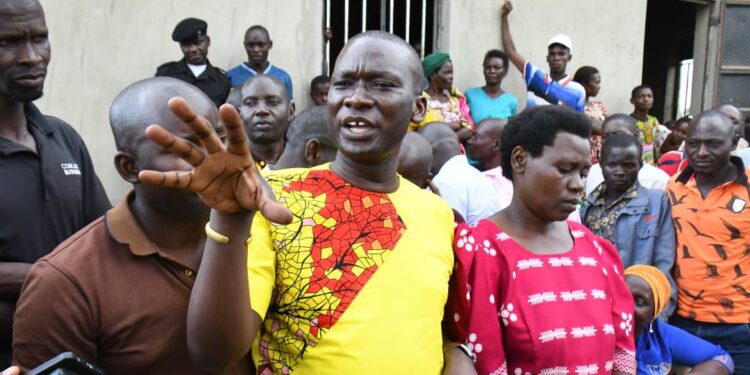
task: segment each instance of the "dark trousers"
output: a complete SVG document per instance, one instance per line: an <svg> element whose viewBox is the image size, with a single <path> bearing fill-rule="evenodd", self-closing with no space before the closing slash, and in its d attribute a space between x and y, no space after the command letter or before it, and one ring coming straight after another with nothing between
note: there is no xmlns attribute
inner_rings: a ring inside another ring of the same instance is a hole
<svg viewBox="0 0 750 375"><path fill-rule="evenodd" d="M742 324L708 323L695 321L684 318L676 314L669 320L671 324L705 340L721 346L726 351L730 354L735 365L735 374L750 375L750 324L746 323Z"/></svg>

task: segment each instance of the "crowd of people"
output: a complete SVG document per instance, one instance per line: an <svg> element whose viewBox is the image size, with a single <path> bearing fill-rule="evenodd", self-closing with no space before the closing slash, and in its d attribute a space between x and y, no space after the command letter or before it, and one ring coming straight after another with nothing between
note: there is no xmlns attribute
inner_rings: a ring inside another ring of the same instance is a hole
<svg viewBox="0 0 750 375"><path fill-rule="evenodd" d="M297 113L290 75L267 60L273 42L264 26L250 26L243 39L248 60L226 72L208 63L208 24L194 17L178 22L171 37L179 44L185 59L159 66L155 75L124 87L109 107L109 121L117 150L113 166L133 190L112 208L81 138L64 120L42 114L32 102L42 96L51 49L43 9L37 0L10 0L0 3L0 251L0 362L10 367L3 374L23 374L62 352L71 352L110 374L545 374L670 374L681 366L694 374L750 374L750 198L748 133L743 112L729 104L663 125L651 113L654 91L642 83L631 90L632 114L610 113L598 97L603 80L597 67L585 66L568 74L574 44L568 36L558 33L547 42L547 70L523 58L513 40L509 18L514 6L506 0L500 9L502 49L489 49L482 62L485 84L462 92L454 85L451 55L437 51L422 58L407 41L385 31L368 31L352 37L341 51L331 75L312 78L309 95L315 105ZM529 90L525 109L501 84L513 66L521 73Z"/></svg>

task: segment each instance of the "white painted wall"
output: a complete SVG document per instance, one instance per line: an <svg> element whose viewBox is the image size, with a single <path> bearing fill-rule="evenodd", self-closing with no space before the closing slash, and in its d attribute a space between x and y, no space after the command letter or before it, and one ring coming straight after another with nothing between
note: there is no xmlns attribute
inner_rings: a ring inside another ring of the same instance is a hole
<svg viewBox="0 0 750 375"><path fill-rule="evenodd" d="M44 113L57 116L69 122L81 133L89 148L97 171L113 201L119 201L130 187L119 178L112 164L115 149L107 119L109 105L118 92L130 83L153 75L158 65L181 58L179 46L170 39L173 28L182 18L195 17L206 19L211 43L209 58L214 65L227 69L247 59L241 42L246 28L256 23L268 27L274 44L269 61L288 71L292 77L298 109L307 107L309 102L307 94L309 81L321 72L323 0L41 0L46 12L52 47L52 58L43 98L37 102ZM630 112L628 99L631 88L640 83L647 0L517 0L510 19L517 48L522 55L539 65L545 66L546 44L549 37L558 32L565 32L573 39L574 49L570 72L582 65L592 65L601 69L603 80L601 98L612 112ZM500 0L442 0L438 46L452 55L456 72L456 85L462 89L483 85L481 61L486 49L500 48L499 23ZM519 71L513 70L506 79L504 86L525 104L525 91Z"/></svg>
<svg viewBox="0 0 750 375"><path fill-rule="evenodd" d="M112 201L119 201L130 188L119 176L113 166L115 148L108 122L108 108L117 93L132 82L152 76L159 65L182 57L178 44L170 39L175 25L184 18L195 17L207 20L210 39L209 58L211 63L226 70L247 59L242 43L245 30L253 24L261 24L268 28L274 44L268 60L287 71L293 79L295 101L301 109L308 105L308 82L321 72L323 1L275 0L157 0L40 0L45 9L52 48L52 57L45 88L45 96L36 102L44 113L60 117L74 126L84 138L94 161L95 167Z"/></svg>
<svg viewBox="0 0 750 375"><path fill-rule="evenodd" d="M557 33L567 34L573 41L573 58L568 67L568 73L573 74L578 67L585 65L595 66L600 70L602 78L602 89L599 96L611 113L633 111L629 101L631 89L641 83L647 0L516 0L509 21L517 50L522 56L546 70L547 40ZM481 64L485 51L494 48L502 49L500 34L500 9L503 1L444 0L441 13L442 27L438 32L439 38L438 45L443 50L450 53L454 64L456 85L463 90L484 84ZM526 91L521 74L514 66L504 81L504 88L519 98L520 103L525 105Z"/></svg>

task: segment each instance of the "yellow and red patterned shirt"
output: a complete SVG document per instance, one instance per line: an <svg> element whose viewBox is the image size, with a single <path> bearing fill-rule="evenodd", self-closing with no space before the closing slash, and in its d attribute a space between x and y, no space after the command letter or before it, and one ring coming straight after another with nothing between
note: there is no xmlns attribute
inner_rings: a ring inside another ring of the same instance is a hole
<svg viewBox="0 0 750 375"><path fill-rule="evenodd" d="M271 172L266 176L278 201L290 209L295 217L290 225L273 225L259 215L254 220L248 260L249 283L252 308L264 319L253 349L253 356L259 374L440 374L443 364L441 324L453 262L452 241L454 224L452 210L438 196L425 192L403 178L396 192L388 194L370 192L350 185L325 165L311 169L295 169Z"/></svg>

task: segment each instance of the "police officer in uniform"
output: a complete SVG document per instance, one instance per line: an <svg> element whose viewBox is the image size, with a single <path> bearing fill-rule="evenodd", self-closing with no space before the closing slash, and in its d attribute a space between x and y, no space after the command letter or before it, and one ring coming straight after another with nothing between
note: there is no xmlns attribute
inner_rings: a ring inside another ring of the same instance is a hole
<svg viewBox="0 0 750 375"><path fill-rule="evenodd" d="M187 18L177 24L172 34L172 39L180 44L184 58L179 61L166 63L157 68L156 76L164 76L176 78L196 86L201 90L218 106L225 103L231 88L231 82L226 72L210 64L207 58L208 48L210 44L210 38L206 33L208 24L202 20L194 18Z"/></svg>

